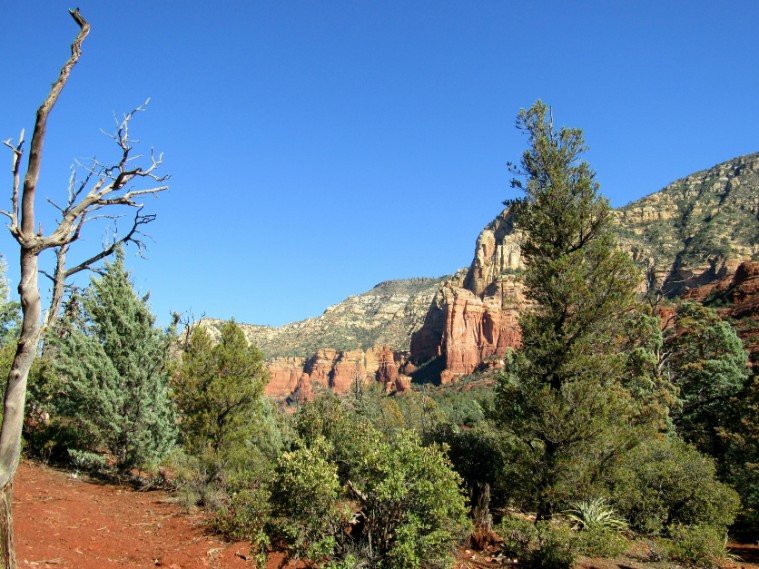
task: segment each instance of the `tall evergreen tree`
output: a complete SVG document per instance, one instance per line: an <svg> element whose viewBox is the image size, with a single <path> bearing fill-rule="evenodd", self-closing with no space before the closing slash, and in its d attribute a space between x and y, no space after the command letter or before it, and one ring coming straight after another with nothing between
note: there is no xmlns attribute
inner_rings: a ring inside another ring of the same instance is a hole
<svg viewBox="0 0 759 569"><path fill-rule="evenodd" d="M175 440L175 413L168 395L168 350L174 334L156 327L145 298L140 298L133 288L123 264L123 251L119 250L114 261L106 264L102 276L93 279L81 298L80 310L74 309L80 299L71 299L59 334L53 336L58 348L53 367L61 377L64 394L57 403L58 413L68 418L77 429L82 450L106 449L112 454L118 468L123 471L153 463L165 456Z"/></svg>
<svg viewBox="0 0 759 569"><path fill-rule="evenodd" d="M520 319L524 345L514 354L498 386L498 406L501 424L523 443L528 468L532 469L538 519L549 518L559 504L582 493L620 453L634 443L636 434L632 428L640 413L630 392L623 383L626 362L614 347L622 336L624 317L633 307L639 275L628 255L618 250L610 229L613 214L606 200L600 196L594 172L580 158L585 150L581 130L562 127L555 131L550 110L540 101L518 115L517 126L529 136L529 147L513 172L521 177L511 184L525 192L525 197L510 202L516 213L516 223L526 234L522 247L526 268L524 280L531 308Z"/></svg>
<svg viewBox="0 0 759 569"><path fill-rule="evenodd" d="M686 302L678 308L675 326L667 331L665 338L666 368L678 392L678 404L673 411L673 421L680 436L697 447L700 451L710 455L722 462L726 451L724 441L718 433L730 424L736 402L733 398L741 392L747 384L749 375L748 356L741 340L732 326L721 319L714 310L696 303Z"/></svg>
<svg viewBox="0 0 759 569"><path fill-rule="evenodd" d="M180 368L174 379L173 394L180 412L182 445L189 454L200 459L210 479L249 455L254 443L262 443L268 438L260 435L270 427L265 424L265 403L262 396L269 377L263 361L263 354L253 345L249 345L243 332L237 324L232 321L223 323L218 343L214 342L204 328L198 327L192 334Z"/></svg>

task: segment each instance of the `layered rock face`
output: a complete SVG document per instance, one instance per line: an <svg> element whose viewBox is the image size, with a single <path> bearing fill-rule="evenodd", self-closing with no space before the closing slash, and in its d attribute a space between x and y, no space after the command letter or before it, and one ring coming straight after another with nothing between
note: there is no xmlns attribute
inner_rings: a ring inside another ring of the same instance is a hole
<svg viewBox="0 0 759 569"><path fill-rule="evenodd" d="M356 378L379 382L389 390L408 389L413 368L436 357L445 365L440 380L446 383L483 365L498 367L501 355L521 342L517 316L528 307L520 275L524 269L520 245L524 236L515 228L513 215L506 209L478 235L471 267L439 279L413 279L383 282L371 290L330 307L319 317L278 327L240 325L249 340L259 346L270 360L271 381L266 391L273 395L288 395L294 392L307 396L320 387L340 392L348 391ZM629 252L642 269L641 293L648 289L658 290L670 297L721 278L724 290L746 298L730 301L746 313L757 314L755 294L747 291L757 282L752 275L759 267L742 261L759 258L759 153L740 157L676 181L660 191L617 210L616 232L620 246ZM221 322L207 319L212 335Z"/></svg>
<svg viewBox="0 0 759 569"><path fill-rule="evenodd" d="M388 392L402 392L410 388L410 378L404 375L400 371L406 362L405 354L391 350L387 345L370 348L365 352L361 350L342 351L330 349L322 349L309 358L276 358L268 363L271 379L266 389L266 394L275 397L297 393L300 399L305 400L312 398L315 392L321 389L327 389L340 394L350 392L358 382L364 386L377 381Z"/></svg>
<svg viewBox="0 0 759 569"><path fill-rule="evenodd" d="M661 191L618 210L616 229L620 246L629 251L647 277L641 284L641 292L650 289L660 290L669 296L735 272L742 260L759 257L759 153L735 159L677 181ZM489 358L503 354L520 343L518 316L527 306L519 274L524 268L520 252L523 236L514 226L513 215L506 209L478 237L473 261L464 279L447 281L436 296L423 325L412 337L410 360L417 364L434 357L445 357L445 369L440 380L447 383L458 375L471 373ZM751 265L741 265L738 275L745 273Z"/></svg>
<svg viewBox="0 0 759 569"><path fill-rule="evenodd" d="M618 212L618 234L620 242L647 271L648 286L672 296L735 272L742 260L758 258L759 249L759 152L731 160L677 181L658 192L621 208Z"/></svg>
<svg viewBox="0 0 759 569"><path fill-rule="evenodd" d="M378 284L373 289L362 294L349 297L340 303L328 308L318 317L288 324L278 327L239 324L249 342L259 347L268 358L287 357L308 357L323 348L345 351L360 349L365 351L375 346L387 345L398 351L408 351L412 332L421 326L430 305L439 287L448 277L435 278L419 278L389 281ZM213 328L219 328L221 321L209 318L203 320Z"/></svg>
<svg viewBox="0 0 759 569"><path fill-rule="evenodd" d="M506 352L507 348L519 346L518 313L526 307L522 285L518 275L524 269L520 251L521 233L514 228L512 212L505 210L481 232L477 240L473 263L465 274L446 282L436 296L423 326L411 337L411 362L421 362L440 355L445 358L446 368L441 377L442 382L450 382L455 376L473 372L486 359Z"/></svg>

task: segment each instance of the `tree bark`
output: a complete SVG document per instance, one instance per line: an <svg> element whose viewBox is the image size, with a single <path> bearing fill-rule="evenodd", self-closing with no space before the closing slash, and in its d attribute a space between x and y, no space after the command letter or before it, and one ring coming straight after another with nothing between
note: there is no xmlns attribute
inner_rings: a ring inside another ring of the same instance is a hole
<svg viewBox="0 0 759 569"><path fill-rule="evenodd" d="M86 221L93 218L91 214L105 207L123 206L137 209L131 232L111 246L128 241L137 242L138 227L153 220L155 216L141 215L142 205L135 200L143 195L154 195L167 189L165 185L144 189L133 189L128 186L135 179L161 183L169 176L157 176L156 170L162 162L162 156L157 157L151 152L148 167L135 166L131 154L133 147L128 130L129 122L136 112L144 110L144 104L127 114L113 138L122 151L118 164L107 167L95 162L79 188L70 188L68 206L60 208L61 220L47 237L35 225L35 196L40 173L47 119L81 54L81 46L91 29L77 9L68 11L80 29L71 46L71 54L37 113L22 189L19 193L19 164L23 151L23 130L17 146L4 142L14 152L12 208L0 212L10 220L9 231L20 245L20 283L18 288L22 307L23 322L17 349L8 377L0 437L0 491L7 492L18 465L28 373L39 349L42 326L42 312L38 281L38 254L47 249L58 248L61 254L56 274L58 284L49 316L54 321L58 314L64 277L84 269L111 253L113 248L108 248L73 268L65 270L65 257L69 244L77 240ZM0 517L0 535L12 535L11 499L6 496L6 514ZM0 550L0 565L15 567L11 541L8 550ZM85 193L91 180L94 185Z"/></svg>
<svg viewBox="0 0 759 569"><path fill-rule="evenodd" d="M0 532L2 543L0 563L8 569L15 569L16 563L13 545L12 502L12 481L18 466L28 374L38 350L41 326L41 302L38 283L38 255L46 247L41 234L35 233L35 198L37 183L39 178L47 119L81 53L81 45L91 29L77 11L69 11L81 29L72 45L72 54L61 70L60 74L37 113L20 205L21 223L18 227L19 205L15 187L13 199L13 212L7 215L11 218L11 232L20 244L20 281L18 289L22 307L22 327L16 353L9 373L4 402L4 414L0 431L0 489L3 512L0 516ZM15 153L14 171L17 166L21 151L19 147Z"/></svg>
<svg viewBox="0 0 759 569"><path fill-rule="evenodd" d="M5 569L16 567L16 563L13 531L12 508L13 484L10 482L0 490L0 556L5 562Z"/></svg>

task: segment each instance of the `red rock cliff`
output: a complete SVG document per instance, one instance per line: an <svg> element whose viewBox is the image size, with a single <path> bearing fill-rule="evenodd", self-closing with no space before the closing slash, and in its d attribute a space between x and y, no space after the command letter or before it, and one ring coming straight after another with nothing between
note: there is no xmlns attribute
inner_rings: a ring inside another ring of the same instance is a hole
<svg viewBox="0 0 759 569"><path fill-rule="evenodd" d="M406 363L407 353L393 351L388 346L384 345L371 348L365 352L361 350L342 351L330 349L322 349L310 358L277 358L268 363L271 379L266 390L267 395L278 397L286 397L297 391L300 399L310 399L319 389L328 389L336 393L347 393L356 380L366 384L376 382L382 385L386 391L404 391L410 387L409 378L401 374L400 369Z"/></svg>
<svg viewBox="0 0 759 569"><path fill-rule="evenodd" d="M505 353L508 348L518 346L521 339L518 324L518 314L525 306L522 283L516 277L523 268L520 251L521 233L514 228L512 214L507 209L479 234L472 264L465 275L459 274L443 286L436 296L421 329L414 333L411 344L411 361L420 363L433 357L441 356L445 357L445 369L440 380L445 383L451 381L457 376L474 372L485 359Z"/></svg>

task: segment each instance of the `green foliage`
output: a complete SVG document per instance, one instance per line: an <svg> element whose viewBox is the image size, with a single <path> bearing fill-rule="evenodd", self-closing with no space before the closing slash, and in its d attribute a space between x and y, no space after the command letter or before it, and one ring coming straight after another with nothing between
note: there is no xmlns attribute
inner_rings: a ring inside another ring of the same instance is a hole
<svg viewBox="0 0 759 569"><path fill-rule="evenodd" d="M495 394L491 385L472 385L471 388L454 389L441 389L431 390L427 393L434 403L442 421L453 425L473 427L485 419L487 409L492 407ZM464 378L456 382L458 387L464 387L466 383Z"/></svg>
<svg viewBox="0 0 759 569"><path fill-rule="evenodd" d="M542 521L536 524L525 519L509 516L505 516L498 530L504 540L502 552L508 559L517 559L519 566L534 569L570 569L574 564L576 554L574 545L575 537L569 526Z"/></svg>
<svg viewBox="0 0 759 569"><path fill-rule="evenodd" d="M429 435L428 440L445 447L453 468L461 475L472 501L476 502L479 494L485 485L489 486L491 499L489 507L493 509L518 503L523 504L529 502L534 472L530 467L530 457L525 455L523 446L508 433L499 428L493 421L486 419L469 428L460 428L455 425L441 424Z"/></svg>
<svg viewBox="0 0 759 569"><path fill-rule="evenodd" d="M570 528L560 525L554 525L544 522L537 524L538 534L536 546L528 552L524 559L524 566L530 569L572 569L576 556L573 540L574 536Z"/></svg>
<svg viewBox="0 0 759 569"><path fill-rule="evenodd" d="M438 448L421 446L417 437L407 432L401 434L395 441L383 442L356 467L355 481L351 481L362 504L362 511L368 520L366 525L375 556L382 560L382 567L414 568L445 565L451 561L450 553L453 545L469 529L463 497L459 488L460 478L450 467L442 452Z"/></svg>
<svg viewBox="0 0 759 569"><path fill-rule="evenodd" d="M695 303L684 303L678 308L676 325L665 337L665 348L669 354L667 362L672 382L678 389L678 403L673 412L673 418L677 431L687 441L695 444L698 449L722 460L725 450L718 431L724 428L730 415L728 406L732 397L741 392L748 380L748 355L734 329L718 317L714 310Z"/></svg>
<svg viewBox="0 0 759 569"><path fill-rule="evenodd" d="M550 523L544 522L535 523L526 519L512 516L505 516L497 530L503 540L502 553L506 558L519 560L520 566L535 567L562 567L573 566L575 555L612 558L617 556L626 550L629 544L626 538L618 530L600 525L589 526L581 531L573 532L569 526L554 522Z"/></svg>
<svg viewBox="0 0 759 569"><path fill-rule="evenodd" d="M175 456L174 467L179 488L189 502L204 505L213 516L212 526L228 538L250 541L260 567L264 564L269 544L267 529L272 517L271 492L274 475L274 462L283 445L283 424L272 403L262 396L268 377L260 350L248 343L241 329L232 321L221 326L219 342L214 343L204 328L196 328L191 335L172 383L172 394L180 413L180 436L183 452Z"/></svg>
<svg viewBox="0 0 759 569"><path fill-rule="evenodd" d="M336 466L325 459L329 444L322 439L313 442L313 447L303 447L293 451L283 453L277 462L272 494L274 505L274 526L276 535L285 541L296 556L316 561L332 557L345 520L338 506L338 492L340 487Z"/></svg>
<svg viewBox="0 0 759 569"><path fill-rule="evenodd" d="M567 517L573 522L576 528L582 531L591 531L597 529L621 530L626 529L627 525L624 519L619 517L613 507L610 506L603 497L598 497L594 499L573 503L566 513Z"/></svg>
<svg viewBox="0 0 759 569"><path fill-rule="evenodd" d="M502 519L497 531L503 539L502 548L502 552L505 557L509 559L523 559L528 553L532 545L537 539L537 534L538 530L533 522L524 518L507 515Z"/></svg>
<svg viewBox="0 0 759 569"><path fill-rule="evenodd" d="M453 545L470 527L466 517L466 508L459 486L461 479L452 469L439 447L422 447L418 436L401 428L393 428L383 433L349 402L342 402L333 396L326 395L304 405L296 417L295 427L305 449L318 449L317 454L338 474L340 503L350 506L353 519L361 521L348 536L341 527L334 533L335 561L356 560L357 566L405 568L436 567L449 562ZM282 493L294 492L291 487L281 483L278 491ZM306 515L293 508L288 516ZM386 424L375 417L375 424Z"/></svg>
<svg viewBox="0 0 759 569"><path fill-rule="evenodd" d="M539 101L529 110L521 110L516 124L529 135L529 145L516 172L524 178L512 183L527 195L513 203L516 225L526 233L522 251L527 269L524 276L527 297L534 307L520 318L524 346L512 356L499 380L496 409L499 423L521 441L529 464L534 470L532 489L539 518L549 518L559 505L589 492L594 480L640 437L635 431L641 409L624 382L624 362L618 355L615 343L623 334L624 315L633 307L639 275L628 255L617 249L611 231L612 213L607 201L600 196L593 171L579 158L585 150L581 130L564 128L555 132L548 108Z"/></svg>
<svg viewBox="0 0 759 569"><path fill-rule="evenodd" d="M57 331L49 337L55 349L52 370L59 378L56 397L51 401L53 420L77 436L74 450L90 452L106 451L111 454L117 468L123 472L135 467L155 466L168 452L175 439L175 414L168 396L168 349L174 334L154 327L154 319L145 300L138 297L123 266L123 252L118 251L114 261L106 264L101 276L94 278L81 299L81 310L74 310L80 300L75 297L69 302L68 310Z"/></svg>
<svg viewBox="0 0 759 569"><path fill-rule="evenodd" d="M734 520L739 504L736 492L716 479L714 461L675 437L668 437L657 440L651 440L633 449L616 471L611 497L619 512L626 517L633 529L648 535L654 535L665 532L676 524L692 525L709 524L724 531Z"/></svg>
<svg viewBox="0 0 759 569"><path fill-rule="evenodd" d="M628 541L623 534L616 530L606 527L597 526L584 531L576 533L574 541L574 548L577 553L590 557L613 558L618 556L624 552L630 545Z"/></svg>
<svg viewBox="0 0 759 569"><path fill-rule="evenodd" d="M202 461L212 478L228 467L255 442L261 443L276 436L276 429L261 419L266 416L263 392L269 377L260 351L254 346L248 344L241 329L232 321L221 326L219 342L215 344L203 328L197 328L192 334L181 364L174 378L172 394L180 413L181 423L181 442L186 451ZM270 454L275 453L277 448L272 448Z"/></svg>
<svg viewBox="0 0 759 569"><path fill-rule="evenodd" d="M740 393L730 400L727 406L728 416L724 426L718 427L718 434L725 447L725 452L720 469L722 479L738 491L743 507L738 520L744 538L753 541L759 540L759 421L755 418L759 417L759 374L756 370L753 376Z"/></svg>
<svg viewBox="0 0 759 569"><path fill-rule="evenodd" d="M669 529L670 538L663 538L658 541L658 545L666 557L685 563L690 566L711 569L715 569L722 566L731 557L726 548L726 533L718 528L707 524L686 525L676 524Z"/></svg>

